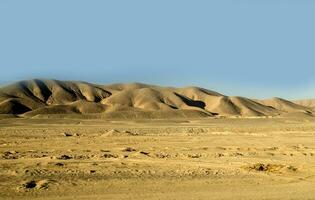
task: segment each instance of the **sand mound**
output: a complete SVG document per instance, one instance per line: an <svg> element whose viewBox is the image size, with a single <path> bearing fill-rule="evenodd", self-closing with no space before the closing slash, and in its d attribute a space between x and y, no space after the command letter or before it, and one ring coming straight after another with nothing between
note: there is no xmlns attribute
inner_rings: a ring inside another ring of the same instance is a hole
<svg viewBox="0 0 315 200"><path fill-rule="evenodd" d="M26 106L22 104L18 101L13 99L11 101L10 99L5 101L4 101L0 103L0 113L3 114L21 114L27 112L32 110Z"/></svg>
<svg viewBox="0 0 315 200"><path fill-rule="evenodd" d="M295 112L292 112L284 113L280 115L279 116L279 117L286 118L303 118L314 117L314 116L311 112L303 111L299 111Z"/></svg>
<svg viewBox="0 0 315 200"><path fill-rule="evenodd" d="M0 88L0 114L8 114L19 115L25 117L33 117L37 115L87 114L100 114L104 117L112 118L181 118L221 116L237 116L246 117L269 116L277 116L286 113L293 113L300 112L312 115L312 109L306 106L301 105L282 99L276 98L268 100L254 100L242 97L229 97L213 91L195 87L177 88L148 85L139 83L125 84L97 85L84 82L76 82L52 80L45 80L33 79L35 80L22 81Z"/></svg>
<svg viewBox="0 0 315 200"><path fill-rule="evenodd" d="M278 114L278 111L272 108L268 107L249 99L241 97L231 97L231 102L239 108L240 115L249 116L272 116Z"/></svg>
<svg viewBox="0 0 315 200"><path fill-rule="evenodd" d="M290 171L294 172L297 171L297 168L293 166L287 165L277 164L273 164L257 163L250 166L244 167L252 171L263 172L267 172L272 173L284 171Z"/></svg>
<svg viewBox="0 0 315 200"><path fill-rule="evenodd" d="M113 129L111 130L110 130L107 132L101 135L101 137L105 137L116 136L134 136L138 135L129 131L120 131Z"/></svg>
<svg viewBox="0 0 315 200"><path fill-rule="evenodd" d="M71 103L78 100L83 100L95 102L98 102L102 99L110 96L110 93L100 88L96 85L91 84L82 82L71 82L67 81L47 80L41 80L35 79L33 80L25 81L21 81L11 85L1 88L1 96L3 96L20 99L26 99L45 104L46 105L56 105L60 104Z"/></svg>
<svg viewBox="0 0 315 200"><path fill-rule="evenodd" d="M27 190L34 190L47 189L52 182L53 184L53 181L49 180L42 180L34 181L36 180L31 180L29 181L25 181L21 184L23 185L18 189Z"/></svg>
<svg viewBox="0 0 315 200"><path fill-rule="evenodd" d="M271 98L273 99L262 100L258 101L263 104L281 111L288 112L306 112L311 110L310 108L300 105L294 103L284 99L278 98Z"/></svg>
<svg viewBox="0 0 315 200"><path fill-rule="evenodd" d="M294 103L295 103L302 106L312 108L310 109L315 110L315 99L304 99L306 100L302 100L294 101Z"/></svg>

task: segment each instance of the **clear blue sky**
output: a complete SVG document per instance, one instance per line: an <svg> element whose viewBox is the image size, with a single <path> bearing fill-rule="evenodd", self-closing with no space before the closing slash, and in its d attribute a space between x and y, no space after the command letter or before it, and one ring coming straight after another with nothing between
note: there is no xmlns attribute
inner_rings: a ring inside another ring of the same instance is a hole
<svg viewBox="0 0 315 200"><path fill-rule="evenodd" d="M311 0L218 0L214 1L208 0L93 0L0 0L0 83L3 84L22 79L37 78L46 78L78 80L100 83L125 82L142 82L163 85L182 86L195 85L215 90L230 95L240 95L261 98L276 96L287 98L302 98L315 97L315 1Z"/></svg>

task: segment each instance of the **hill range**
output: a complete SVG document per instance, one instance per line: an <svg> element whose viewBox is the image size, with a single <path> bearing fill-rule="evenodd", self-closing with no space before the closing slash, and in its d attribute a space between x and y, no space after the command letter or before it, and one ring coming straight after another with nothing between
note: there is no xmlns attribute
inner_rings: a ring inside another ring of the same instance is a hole
<svg viewBox="0 0 315 200"><path fill-rule="evenodd" d="M312 117L315 112L315 100L303 100L294 102L279 98L275 98L263 100L259 100L242 97L232 97L213 91L197 87L173 88L175 87L163 87L139 83L123 84L100 85L84 82L34 79L14 83L0 88L0 114L5 115L24 117L30 117L57 114L98 114L106 116L129 118L132 117L157 118L180 117L210 117L214 116L229 117L286 117L290 116L307 117Z"/></svg>

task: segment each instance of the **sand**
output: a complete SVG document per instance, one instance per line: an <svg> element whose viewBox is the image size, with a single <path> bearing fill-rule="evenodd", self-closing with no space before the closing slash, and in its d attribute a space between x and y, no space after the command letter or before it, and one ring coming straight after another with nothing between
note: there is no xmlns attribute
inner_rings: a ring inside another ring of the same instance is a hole
<svg viewBox="0 0 315 200"><path fill-rule="evenodd" d="M315 199L315 133L314 100L303 100L294 102L279 98L260 100L243 97L232 97L213 91L197 87L173 88L137 83L125 84L100 85L84 82L34 79L15 83L0 88L0 199L150 199L264 199Z"/></svg>
<svg viewBox="0 0 315 200"><path fill-rule="evenodd" d="M315 118L309 118L206 118L139 120L77 119L72 116L68 119L50 119L4 118L0 120L0 199L300 199L315 199Z"/></svg>

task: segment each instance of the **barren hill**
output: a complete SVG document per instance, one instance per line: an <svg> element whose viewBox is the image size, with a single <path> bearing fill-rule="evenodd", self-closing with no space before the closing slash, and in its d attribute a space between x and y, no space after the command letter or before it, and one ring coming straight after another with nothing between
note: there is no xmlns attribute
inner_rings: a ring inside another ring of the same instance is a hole
<svg viewBox="0 0 315 200"><path fill-rule="evenodd" d="M212 91L196 87L176 88L155 86L138 83L126 84L99 85L83 82L33 79L35 80L22 81L9 85L0 88L0 114L12 114L17 116L32 117L37 115L58 114L83 114L98 113L104 115L124 117L156 117L160 118L169 117L196 117L219 116L230 116L251 117L292 115L303 115L312 116L312 108L308 107L314 104L299 102L300 105L286 100L277 98L266 100L254 100L242 97L231 97Z"/></svg>
<svg viewBox="0 0 315 200"><path fill-rule="evenodd" d="M306 106L304 107L309 107L313 110L315 110L315 99L304 99L306 100L301 100L295 101L293 102L299 105Z"/></svg>

